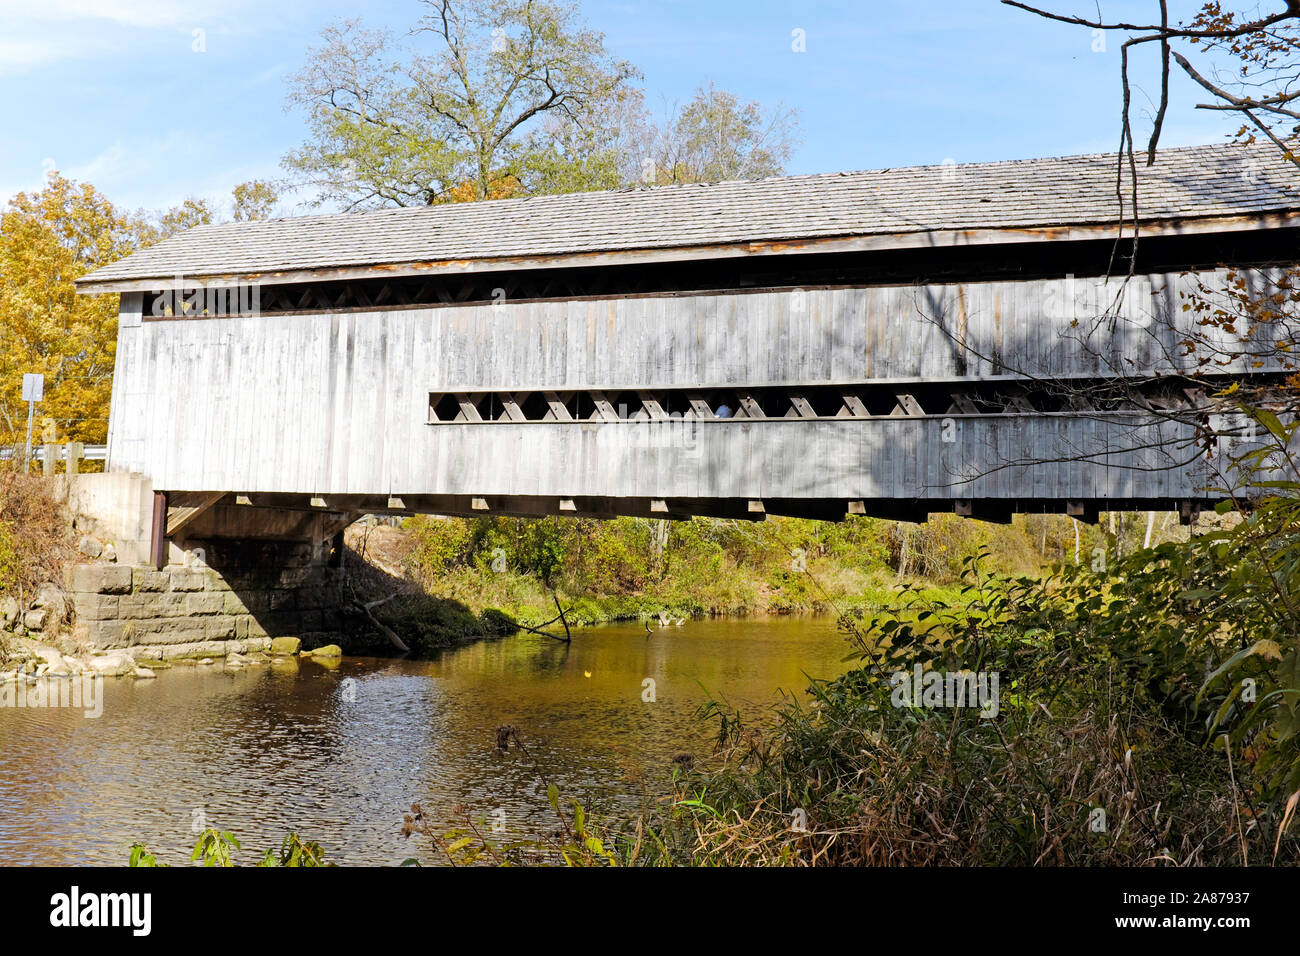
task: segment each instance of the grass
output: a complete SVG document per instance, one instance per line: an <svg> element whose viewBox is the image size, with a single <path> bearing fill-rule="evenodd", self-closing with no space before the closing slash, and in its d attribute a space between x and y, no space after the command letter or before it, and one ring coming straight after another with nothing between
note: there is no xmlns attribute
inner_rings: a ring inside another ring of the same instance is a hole
<svg viewBox="0 0 1300 956"><path fill-rule="evenodd" d="M0 470L0 594L13 595L21 603L32 596L42 583L62 581L62 565L72 552L67 533L70 525L66 509L51 493L50 482L40 477L11 470Z"/></svg>

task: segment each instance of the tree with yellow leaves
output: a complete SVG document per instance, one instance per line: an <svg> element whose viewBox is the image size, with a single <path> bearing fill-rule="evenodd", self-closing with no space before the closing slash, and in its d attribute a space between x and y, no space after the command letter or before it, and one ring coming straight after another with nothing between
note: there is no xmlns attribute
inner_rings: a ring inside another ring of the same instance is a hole
<svg viewBox="0 0 1300 956"><path fill-rule="evenodd" d="M32 372L45 374L44 398L40 405L36 440L106 442L119 304L118 295L78 296L73 283L78 277L183 230L217 220L207 200L192 198L158 216L121 212L91 185L75 183L52 171L41 191L17 194L0 214L0 445L12 445L25 439L27 409L20 399L22 374ZM254 181L236 186L231 200L236 220L246 221L271 215L278 196L272 183Z"/></svg>
<svg viewBox="0 0 1300 956"><path fill-rule="evenodd" d="M42 373L45 377L44 397L37 414L52 420L56 441L105 442L116 338L118 295L77 296L73 280L132 252L152 239L151 230L141 217L122 213L89 184L77 184L52 170L43 189L14 196L0 215L0 444L13 444L25 438L27 409L20 399L23 373Z"/></svg>

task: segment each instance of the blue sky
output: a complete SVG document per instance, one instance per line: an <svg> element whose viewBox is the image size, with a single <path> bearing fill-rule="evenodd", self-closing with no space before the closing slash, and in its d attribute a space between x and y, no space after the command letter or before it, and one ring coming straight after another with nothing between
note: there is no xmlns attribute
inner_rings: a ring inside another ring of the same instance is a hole
<svg viewBox="0 0 1300 956"><path fill-rule="evenodd" d="M1115 149L1118 137L1118 37L1097 52L1088 30L1049 23L991 0L771 2L767 0L582 0L587 23L605 33L609 49L641 67L651 106L687 100L699 85L711 81L746 98L798 108L803 139L788 171L799 173L1066 154ZM0 199L39 185L48 166L95 185L116 203L129 208L164 208L192 195L224 201L234 183L280 175L279 158L304 138L302 117L284 111L285 76L297 68L322 26L355 15L371 26L408 27L424 8L415 0L374 2L214 0L0 0L0 142ZM1163 143L1171 146L1221 141L1236 125L1192 106L1201 100L1188 83L1178 81ZM1134 64L1136 112L1144 128L1158 78L1148 57ZM1106 17L1148 20L1155 2L1101 2ZM1092 1L1043 0L1057 10L1091 14ZM1172 0L1172 16L1188 16L1200 2ZM791 51L795 29L806 32L806 53ZM205 52L194 52L196 30L202 30Z"/></svg>

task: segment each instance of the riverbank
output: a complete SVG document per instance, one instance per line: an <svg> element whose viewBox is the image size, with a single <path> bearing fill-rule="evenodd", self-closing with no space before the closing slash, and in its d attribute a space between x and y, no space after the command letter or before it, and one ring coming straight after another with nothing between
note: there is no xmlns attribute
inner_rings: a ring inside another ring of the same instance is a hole
<svg viewBox="0 0 1300 956"><path fill-rule="evenodd" d="M1105 567L1069 566L1044 579L997 577L971 566L958 602L909 594L882 613L838 621L827 616L719 617L646 632L639 623L595 628L567 646L531 634L453 650L432 661L344 662L336 673L254 685L291 707L300 692L319 697L331 732L309 734L334 767L343 742L362 749L341 764L387 786L368 805L363 825L309 809L296 816L222 814L220 826L269 846L290 832L320 843L324 859L345 863L416 859L428 863L565 863L581 865L1264 865L1300 863L1293 808L1300 772L1293 706L1296 653L1292 625L1258 583L1278 560L1294 568L1293 552L1252 551L1251 537L1269 527L1243 524L1231 532L1145 551ZM376 737L406 749L396 759L428 770L416 788L363 756ZM331 679L367 667L354 694L386 705L348 711ZM390 820L412 805L398 850L371 814ZM439 759L427 761L428 738L401 733L412 723L433 728ZM224 697L235 707L255 724L273 709ZM1256 694L1276 708L1240 708ZM362 840L377 849L359 861L354 847Z"/></svg>
<svg viewBox="0 0 1300 956"><path fill-rule="evenodd" d="M552 594L561 601L569 626L582 627L641 620L654 627L676 625L686 620L708 618L756 618L791 615L833 615L870 613L896 604L904 592L918 592L931 599L959 599L959 588L954 585L940 585L913 578L902 580L887 575L845 574L824 583L810 579L808 583L766 592L758 581L743 582L748 593L735 600L685 600L651 594L573 594L559 587L552 593L535 577L510 572L489 575L469 568L449 573L433 584L439 595L476 613L499 612L523 625L537 626L557 616Z"/></svg>
<svg viewBox="0 0 1300 956"><path fill-rule="evenodd" d="M811 704L785 700L772 720L757 724L724 706L715 708L724 767L680 780L674 798L633 819L614 822L603 835L625 862L649 865L911 865L1228 866L1300 864L1300 835L1294 822L1300 779L1295 591L1300 501L1276 498L1216 533L1135 553L1116 562L1063 568L1044 580L996 578L972 569L963 608L936 601L915 616L879 615L851 626L858 664L834 681L813 681Z"/></svg>
<svg viewBox="0 0 1300 956"><path fill-rule="evenodd" d="M399 571L394 575L354 553L345 553L342 568L327 567L309 543L276 541L203 547L161 571L120 561L111 536L101 533L94 520L72 514L50 479L0 470L0 672L11 680L85 675L148 677L164 663L181 660L229 661L234 666L257 662L258 655L285 656L272 645L290 638L307 650L339 645L348 654L428 654L460 644L514 632L515 623L498 612L475 613L457 602L428 594Z"/></svg>
<svg viewBox="0 0 1300 956"><path fill-rule="evenodd" d="M554 597L559 597L571 625L757 615L866 613L894 605L903 589L923 591L927 598L956 599L963 563L983 552L989 565L1010 573L1036 576L1071 553L1075 543L1073 523L1060 516L1021 516L1009 525L993 525L938 514L923 526L853 517L840 524L779 518L757 523L702 519L673 522L626 518L607 521L532 519L407 519L401 527L377 524L348 529L349 547L393 573L418 582L426 593L481 613L494 609L525 625L536 626L555 617ZM1083 555L1102 530L1086 527L1079 536Z"/></svg>
<svg viewBox="0 0 1300 956"><path fill-rule="evenodd" d="M24 696L43 696L48 688L36 685L41 681L82 677L116 677L148 680L157 677L160 672L179 666L218 666L231 670L260 666L283 666L299 659L309 659L322 666L335 668L342 656L342 648L337 645L326 645L312 649L303 649L298 638L283 637L231 642L231 646L211 649L207 654L163 658L148 648L98 649L69 654L56 647L25 637L0 634L0 706L25 706L8 700L15 695L6 685L22 686Z"/></svg>
<svg viewBox="0 0 1300 956"><path fill-rule="evenodd" d="M511 850L479 826L447 831L417 820L409 826L449 863L673 866L1293 866L1300 863L1300 837L1294 824L1300 766L1294 698L1297 654L1292 626L1241 570L1272 559L1239 534L1136 554L1108 571L1071 567L1044 580L996 578L971 569L960 607L939 599L842 624L858 662L836 678L813 676L802 694L784 695L771 711L749 708L716 693L697 712L713 730L714 757L707 762L683 761L670 795L631 815L602 812L562 792L551 804L562 825ZM1199 582L1226 585L1188 592L1188 575Z"/></svg>
<svg viewBox="0 0 1300 956"><path fill-rule="evenodd" d="M224 554L217 573L202 562L160 571L117 564L111 542L86 533L38 479L10 472L0 488L0 621L4 633L41 641L73 659L93 648L132 648L134 658L209 657L264 652L258 641L277 636L301 637L306 647L338 643L346 653L427 657L460 644L507 635L520 627L581 627L625 620L668 627L695 618L803 614L861 616L895 605L906 590L928 599L958 602L960 570L976 553L998 571L1037 576L1052 562L1084 554L1108 533L1058 516L1021 516L1004 526L939 514L921 526L853 516L839 524L777 517L759 523L710 519L677 522L630 518L609 520L410 517L397 526L373 518L347 529L342 569L321 567L309 544L262 547L232 563ZM1125 519L1110 522L1117 543L1124 538ZM555 623L558 598L565 620Z"/></svg>

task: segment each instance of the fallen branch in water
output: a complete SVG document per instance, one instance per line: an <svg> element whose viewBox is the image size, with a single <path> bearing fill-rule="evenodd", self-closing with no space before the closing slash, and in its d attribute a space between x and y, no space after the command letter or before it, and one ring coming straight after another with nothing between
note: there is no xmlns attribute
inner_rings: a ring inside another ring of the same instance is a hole
<svg viewBox="0 0 1300 956"><path fill-rule="evenodd" d="M388 597L360 605L362 609L374 626L384 634L397 649L404 653L409 653L409 648L393 630L379 621L372 611L373 608L384 604L398 597L403 592L395 592Z"/></svg>
<svg viewBox="0 0 1300 956"><path fill-rule="evenodd" d="M567 644L571 642L571 632L564 613L557 596L553 595L558 614L554 617L536 627L523 624L518 624L522 629L548 637ZM557 620L561 622L565 631L565 636L561 637L543 629Z"/></svg>
<svg viewBox="0 0 1300 956"><path fill-rule="evenodd" d="M384 635L396 649L403 653L409 653L410 649L394 630L381 622L373 613L373 609L389 602L400 596L413 593L415 589L414 584L382 566L372 557L366 557L365 553L368 531L362 541L360 552L354 552L360 560L362 568L379 566L379 570L402 583L404 587L382 599L363 603L357 593L357 584L351 572L339 576L337 588L340 602L357 608L368 618L372 625Z"/></svg>

